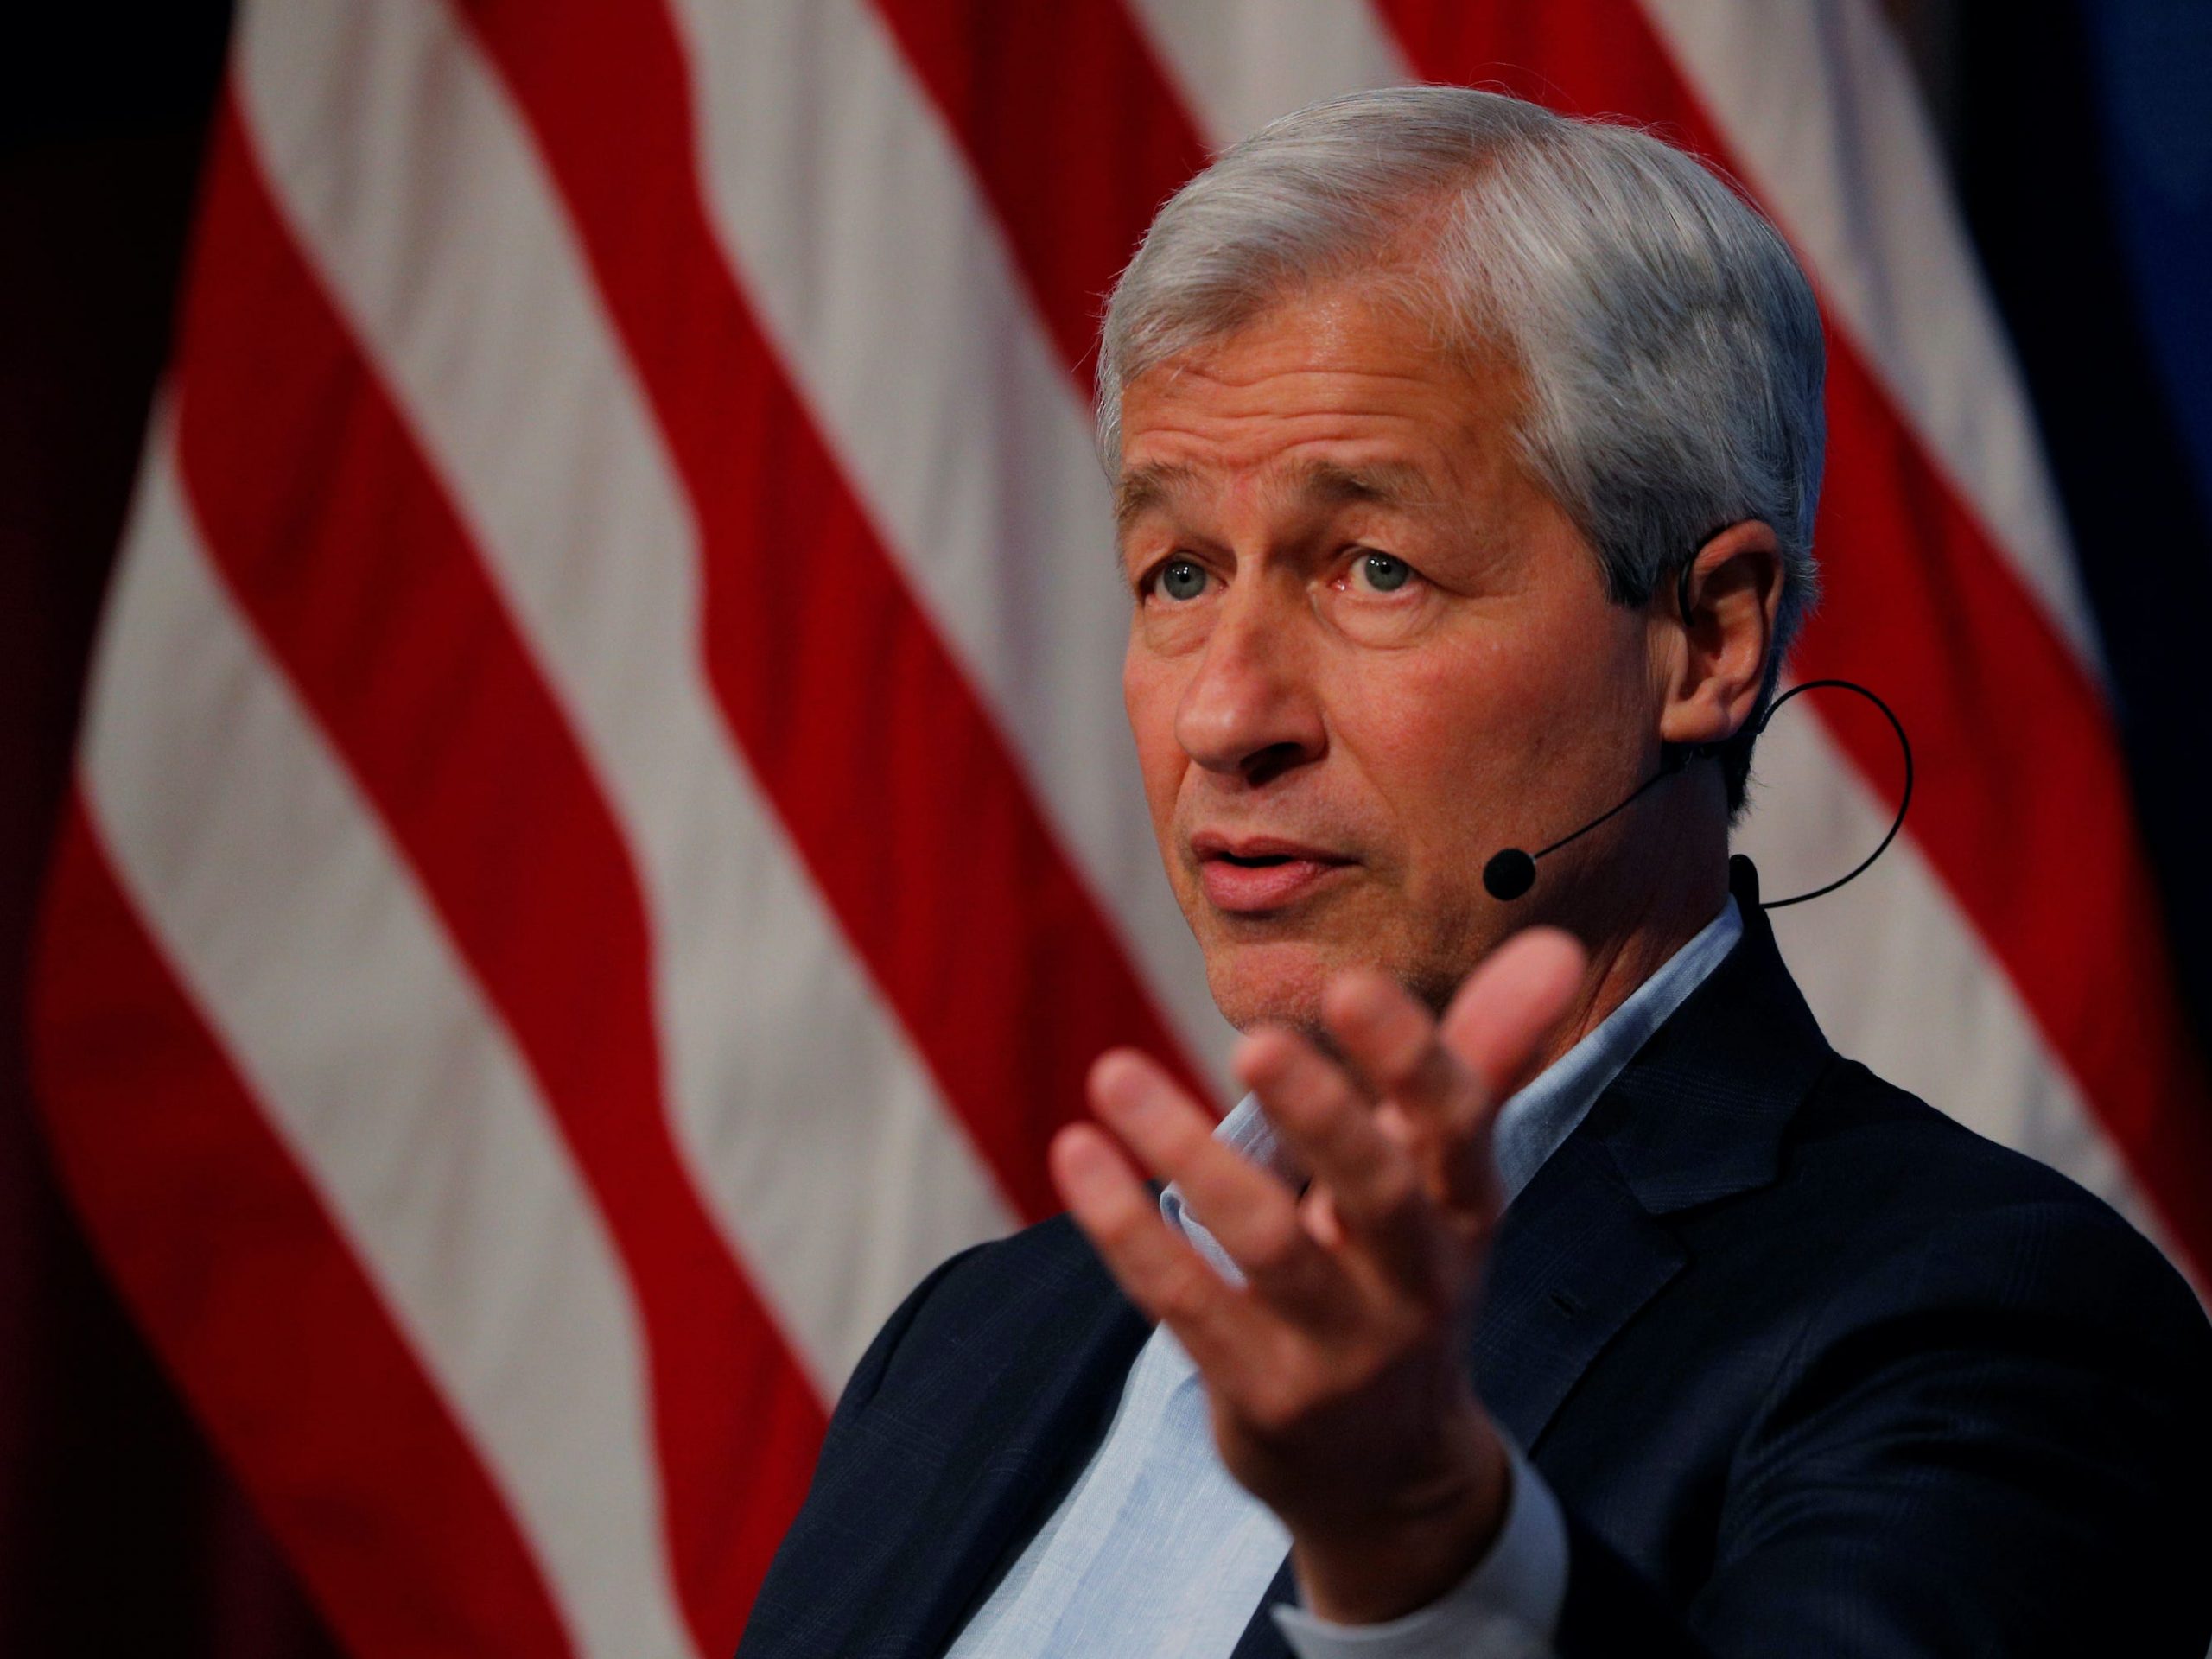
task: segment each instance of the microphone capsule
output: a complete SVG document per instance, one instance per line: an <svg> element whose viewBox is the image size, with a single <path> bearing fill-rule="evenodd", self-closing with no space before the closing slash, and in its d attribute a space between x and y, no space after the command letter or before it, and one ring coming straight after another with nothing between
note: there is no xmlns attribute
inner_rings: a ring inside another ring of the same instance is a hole
<svg viewBox="0 0 2212 1659"><path fill-rule="evenodd" d="M1484 867L1483 883L1492 898L1503 901L1515 900L1527 893L1532 887L1536 874L1535 859L1522 849L1507 848L1494 855Z"/></svg>

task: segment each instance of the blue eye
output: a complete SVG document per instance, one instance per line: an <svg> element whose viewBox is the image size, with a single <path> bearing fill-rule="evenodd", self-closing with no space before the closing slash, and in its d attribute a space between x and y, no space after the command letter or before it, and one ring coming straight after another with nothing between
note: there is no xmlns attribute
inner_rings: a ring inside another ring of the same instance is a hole
<svg viewBox="0 0 2212 1659"><path fill-rule="evenodd" d="M1205 569L1191 560L1179 559L1170 562L1160 569L1156 584L1159 590L1169 599L1182 601L1197 598L1204 592L1208 578Z"/></svg>
<svg viewBox="0 0 2212 1659"><path fill-rule="evenodd" d="M1375 591L1388 593L1402 588L1413 575L1412 568L1404 561L1385 553L1370 552L1362 556L1359 564L1367 583Z"/></svg>

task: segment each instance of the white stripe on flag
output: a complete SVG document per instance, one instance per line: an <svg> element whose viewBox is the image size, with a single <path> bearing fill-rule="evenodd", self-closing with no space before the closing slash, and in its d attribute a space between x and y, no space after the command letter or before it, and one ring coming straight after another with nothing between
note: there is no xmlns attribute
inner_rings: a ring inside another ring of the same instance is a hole
<svg viewBox="0 0 2212 1659"><path fill-rule="evenodd" d="M1230 1033L1214 1013L1198 955L1158 866L1121 701L1119 673L1129 603L1116 574L1108 497L1082 400L1037 316L966 162L875 15L855 0L673 0L686 38L710 215L735 272L833 446L861 502L1021 760L1048 822L1124 937L1166 1017L1199 1058L1224 1059Z"/></svg>
<svg viewBox="0 0 2212 1659"><path fill-rule="evenodd" d="M393 0L367 14L340 0L293 0L251 11L238 48L242 102L276 194L349 322L384 372L548 679L620 823L649 905L658 1020L689 1172L823 1395L832 1399L874 1331L922 1273L963 1246L1011 1230L1016 1219L835 926L720 721L701 654L699 537L668 458L521 118L459 22L431 0Z"/></svg>
<svg viewBox="0 0 2212 1659"><path fill-rule="evenodd" d="M1210 143L1225 148L1277 117L1345 92L1403 82L1413 78L1393 35L1364 0L1129 0L1130 7Z"/></svg>
<svg viewBox="0 0 2212 1659"><path fill-rule="evenodd" d="M692 1654L663 1554L640 1332L598 1216L507 1033L490 1011L378 821L219 587L177 484L172 428L157 414L102 637L82 746L87 802L130 899L380 1291L518 1520L583 1653L607 1659Z"/></svg>

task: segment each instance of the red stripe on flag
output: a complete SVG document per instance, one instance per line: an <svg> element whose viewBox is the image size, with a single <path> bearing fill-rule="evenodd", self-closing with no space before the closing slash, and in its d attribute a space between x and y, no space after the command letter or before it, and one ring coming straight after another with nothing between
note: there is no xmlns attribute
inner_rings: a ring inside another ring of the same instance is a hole
<svg viewBox="0 0 2212 1659"><path fill-rule="evenodd" d="M1068 0L1049 6L1005 6L985 0L876 0L920 79L956 134L999 215L1048 326L1087 395L1090 388L1096 331L1107 296L1160 205L1207 161L1206 146L1120 0Z"/></svg>
<svg viewBox="0 0 2212 1659"><path fill-rule="evenodd" d="M2212 1107L2182 1020L2118 744L2102 696L1849 340L1830 330L1828 469L1819 527L1826 599L1797 650L1796 665L1808 677L1841 674L1873 681L1905 721L1921 764L1909 830L1955 894L2201 1273L2212 1273L2212 1217L2201 1183L2212 1161ZM1669 137L1730 167L1729 151L1633 0L1564 0L1540 8L1380 0L1419 73L1427 79L1505 86L1557 107L1659 123ZM1830 727L1877 791L1893 800L1897 763L1885 726L1833 720Z"/></svg>
<svg viewBox="0 0 2212 1659"><path fill-rule="evenodd" d="M533 1659L574 1651L537 1566L469 1440L427 1380L384 1302L140 924L80 800L67 816L48 884L31 1004L37 1095L61 1176L115 1280L200 1417L352 1654L396 1659Z"/></svg>
<svg viewBox="0 0 2212 1659"><path fill-rule="evenodd" d="M696 1637L709 1653L731 1648L781 1531L796 1511L825 1420L819 1402L716 1230L677 1153L663 1103L645 907L621 835L570 732L428 464L280 220L229 100L219 110L177 357L180 468L219 571L390 829L494 1006L514 1033L620 1250L649 1348L653 1418L677 1582Z"/></svg>
<svg viewBox="0 0 2212 1659"><path fill-rule="evenodd" d="M711 230L694 146L696 127L681 48L662 9L582 0L524 5L480 0L467 8L491 56L517 94L581 230L600 288L655 408L701 528L709 675L739 743L835 914L1021 1213L1033 1219L1058 1210L1043 1164L1052 1131L1081 1110L1087 1066L1107 1046L1133 1043L1173 1061L1179 1053L1103 916L1047 828L1002 737L910 592L753 317Z"/></svg>

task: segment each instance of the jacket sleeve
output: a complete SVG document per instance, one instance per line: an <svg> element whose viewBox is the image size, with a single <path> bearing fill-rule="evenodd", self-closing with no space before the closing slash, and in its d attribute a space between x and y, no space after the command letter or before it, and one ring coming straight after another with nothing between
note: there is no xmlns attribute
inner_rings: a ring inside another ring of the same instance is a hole
<svg viewBox="0 0 2212 1659"><path fill-rule="evenodd" d="M2212 1624L2204 1563L2212 1557L2211 1336L2193 1296L2145 1241L2112 1215L2078 1203L2026 1204L1946 1229L1869 1261L1806 1330L1738 1449L1726 1486L1711 1572L1688 1606L1675 1606L1570 1513L1568 1587L1556 1643L1564 1659L1618 1656L1851 1656L1857 1659L2126 1653L2139 1659L2204 1659Z"/></svg>

